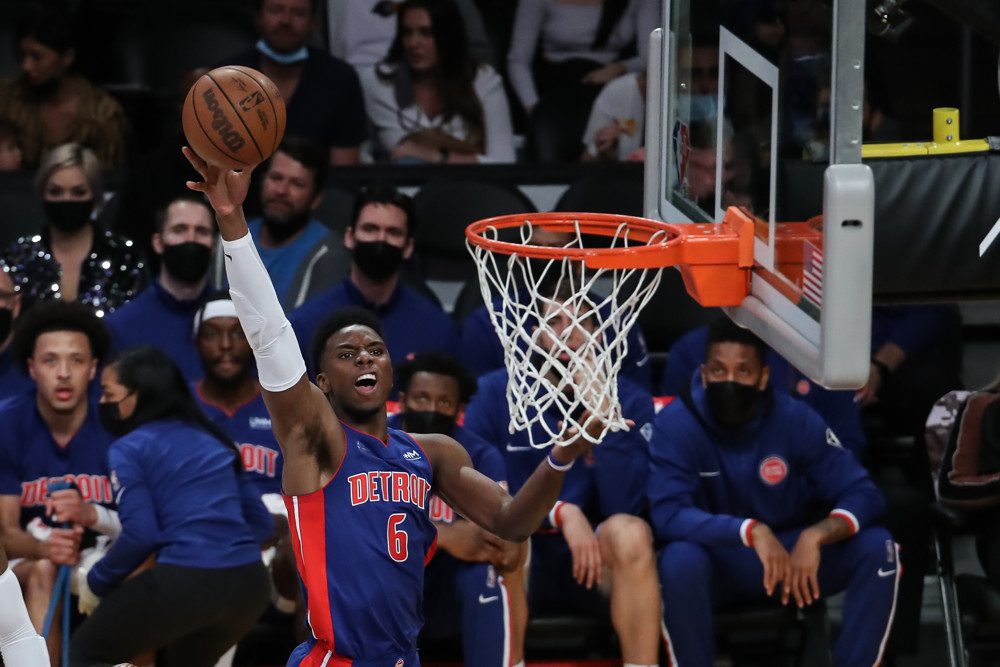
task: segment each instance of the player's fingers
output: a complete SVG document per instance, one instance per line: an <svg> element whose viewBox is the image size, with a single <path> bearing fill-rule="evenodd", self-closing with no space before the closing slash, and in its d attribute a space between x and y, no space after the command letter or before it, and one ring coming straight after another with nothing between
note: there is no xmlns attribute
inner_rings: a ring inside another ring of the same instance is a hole
<svg viewBox="0 0 1000 667"><path fill-rule="evenodd" d="M765 559L763 563L764 569L763 585L768 596L772 595L774 588L774 565L772 559Z"/></svg>
<svg viewBox="0 0 1000 667"><path fill-rule="evenodd" d="M808 578L808 582L812 595L814 601L819 600L820 596L820 589L818 583L818 579L816 571L809 573Z"/></svg>
<svg viewBox="0 0 1000 667"><path fill-rule="evenodd" d="M186 187L194 191L206 193L207 189L205 182L186 181Z"/></svg>
<svg viewBox="0 0 1000 667"><path fill-rule="evenodd" d="M190 148L186 146L182 146L182 153L195 170L204 177L206 174L208 167L207 162L199 156Z"/></svg>

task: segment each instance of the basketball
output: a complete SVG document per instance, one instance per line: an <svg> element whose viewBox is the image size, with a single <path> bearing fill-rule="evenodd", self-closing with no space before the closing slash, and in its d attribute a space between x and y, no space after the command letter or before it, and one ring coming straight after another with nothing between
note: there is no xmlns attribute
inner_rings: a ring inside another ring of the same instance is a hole
<svg viewBox="0 0 1000 667"><path fill-rule="evenodd" d="M210 71L199 78L189 90L183 105L182 122L184 133L191 149L207 162L225 169L241 169L253 167L270 157L279 145L284 133L286 118L285 104L275 84L261 72L242 66L223 66Z"/></svg>

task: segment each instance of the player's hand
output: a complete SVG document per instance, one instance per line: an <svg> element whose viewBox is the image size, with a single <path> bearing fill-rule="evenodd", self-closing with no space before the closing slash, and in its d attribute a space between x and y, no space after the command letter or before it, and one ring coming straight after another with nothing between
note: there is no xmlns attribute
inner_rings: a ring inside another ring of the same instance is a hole
<svg viewBox="0 0 1000 667"><path fill-rule="evenodd" d="M202 193L206 196L217 215L223 217L231 215L242 205L246 197L250 185L253 168L248 168L241 171L226 170L207 162L199 156L190 148L186 146L182 148L183 154L204 180L200 182L187 181L186 185L190 189Z"/></svg>
<svg viewBox="0 0 1000 667"><path fill-rule="evenodd" d="M93 506L84 502L78 490L74 489L64 489L51 493L46 499L46 516L54 518L56 522L61 523L69 522L87 527L93 526L97 520L97 513Z"/></svg>
<svg viewBox="0 0 1000 667"><path fill-rule="evenodd" d="M782 592L782 604L787 604L790 594L800 608L811 604L819 599L820 593L818 582L818 570L820 563L820 537L813 531L807 528L801 533L792 550L789 560L789 574L783 583Z"/></svg>
<svg viewBox="0 0 1000 667"><path fill-rule="evenodd" d="M881 388L882 377L873 363L870 367L870 372L868 382L860 389L855 394L855 402L864 407L870 405L878 400L878 394Z"/></svg>
<svg viewBox="0 0 1000 667"><path fill-rule="evenodd" d="M75 579L74 584L75 591L78 595L78 609L81 614L86 615L92 614L100 602L100 598L90 589L87 576L93 564L98 558L93 558L89 562L81 563L80 567L76 568L73 573Z"/></svg>
<svg viewBox="0 0 1000 667"><path fill-rule="evenodd" d="M753 547L764 568L763 585L768 596L772 595L778 583L787 580L789 569L789 555L784 546L780 543L766 524L756 523L751 530Z"/></svg>
<svg viewBox="0 0 1000 667"><path fill-rule="evenodd" d="M602 562L599 543L589 521L578 506L566 502L560 511L561 521L561 531L571 551L573 576L577 583L591 589L595 584L601 584Z"/></svg>
<svg viewBox="0 0 1000 667"><path fill-rule="evenodd" d="M522 563L526 554L526 543L521 543L506 541L484 530L484 538L491 546L489 561L499 573L503 574L516 570Z"/></svg>
<svg viewBox="0 0 1000 667"><path fill-rule="evenodd" d="M79 525L69 529L53 528L46 544L47 548L47 558L57 565L75 565L79 557L80 543L84 529Z"/></svg>

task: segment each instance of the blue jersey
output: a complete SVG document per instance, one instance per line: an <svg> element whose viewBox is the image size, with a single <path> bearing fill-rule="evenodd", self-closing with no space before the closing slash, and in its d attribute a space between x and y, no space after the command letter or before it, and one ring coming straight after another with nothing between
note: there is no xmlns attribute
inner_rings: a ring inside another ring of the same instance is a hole
<svg viewBox="0 0 1000 667"><path fill-rule="evenodd" d="M374 312L378 317L385 335L385 342L394 364L398 364L418 353L432 351L451 353L458 349L459 339L457 327L451 317L429 298L403 283L399 284L395 292L386 304L377 307L366 302L358 289L347 279L339 285L308 300L290 314L289 319L293 327L304 356L312 369L313 361L311 354L312 339L316 330L333 311L348 306L364 307Z"/></svg>
<svg viewBox="0 0 1000 667"><path fill-rule="evenodd" d="M486 306L482 305L468 315L462 325L461 342L461 357L468 370L478 376L505 367L503 347L490 318L490 314ZM631 328L627 335L628 351L622 363L621 374L642 387L648 388L651 384L651 379L648 350L641 328L637 325ZM493 308L498 310L501 306L499 299L493 301ZM534 320L525 321L525 327L529 328L534 325ZM610 308L602 308L602 313L606 315ZM526 294L521 298L528 299Z"/></svg>
<svg viewBox="0 0 1000 667"><path fill-rule="evenodd" d="M834 432L845 448L854 453L860 460L866 447L866 440L861 419L860 406L854 401L855 391L829 390L811 381L774 350L768 349L766 359L770 372L769 386L804 402L817 412ZM676 341L670 350L661 390L664 395L676 396L690 383L692 376L705 361L708 333L708 327L704 326L692 330Z"/></svg>
<svg viewBox="0 0 1000 667"><path fill-rule="evenodd" d="M90 398L86 418L67 446L61 447L53 439L49 428L38 411L36 391L9 399L0 406L0 474L0 495L17 495L20 499L22 528L35 517L43 517L49 484L65 480L75 483L85 501L108 505L112 504L114 498L110 482L108 464L108 450L113 438L102 428L97 415L96 398Z"/></svg>
<svg viewBox="0 0 1000 667"><path fill-rule="evenodd" d="M88 573L88 583L97 595L105 595L155 551L157 563L199 568L224 568L245 565L260 559L259 544L274 533L273 522L252 485L234 469L234 452L202 428L183 421L171 419L148 422L112 443L108 458L123 530L108 552Z"/></svg>
<svg viewBox="0 0 1000 667"><path fill-rule="evenodd" d="M259 490L261 494L281 492L282 457L280 448L271 428L271 419L260 392L249 402L230 412L222 407L207 401L200 392L200 381L192 384L192 391L206 415L224 431L239 447L244 468L249 474L249 479Z"/></svg>
<svg viewBox="0 0 1000 667"><path fill-rule="evenodd" d="M691 410L683 400L675 400L657 415L653 431L648 492L654 532L660 542L680 540L713 546L746 544L751 519L765 522L774 532L803 527L827 512L839 513L851 524L854 532L878 518L884 510L883 498L856 458L844 449L820 417L806 405L781 392L767 390L757 416L748 424L732 430L717 425L709 410L699 376L691 382Z"/></svg>
<svg viewBox="0 0 1000 667"><path fill-rule="evenodd" d="M481 473L507 488L507 476L503 458L498 449L470 430L457 424L451 436L464 447L469 454L474 468ZM432 495L429 510L431 519L436 523L453 523L456 517L454 510L436 495ZM388 425L392 428L402 429L402 414L394 414L389 417Z"/></svg>
<svg viewBox="0 0 1000 667"><path fill-rule="evenodd" d="M193 323L195 315L209 293L208 289L192 301L181 301L172 296L156 280L132 300L106 317L105 321L112 335L114 352L137 345L151 345L162 350L177 364L185 378L191 381L204 375L202 363L193 341Z"/></svg>
<svg viewBox="0 0 1000 667"><path fill-rule="evenodd" d="M591 454L577 462L565 476L560 500L578 505L592 520L599 520L619 512L641 514L645 500L643 494L648 466L648 440L654 415L651 395L645 390L625 379L619 378L618 393L624 417L636 422L629 432L609 432L601 443L594 447ZM466 409L464 425L497 447L504 455L511 493L516 493L546 456L549 450L531 447L527 431L508 432L510 416L505 394L508 378L506 370L501 369L479 378L479 387ZM554 431L561 415L554 409L542 416ZM535 438L540 441L545 438L542 426L535 424Z"/></svg>
<svg viewBox="0 0 1000 667"><path fill-rule="evenodd" d="M409 434L390 428L386 442L344 426L347 446L338 470L326 486L309 494L285 497L297 568L305 588L307 616L315 642L309 655L318 664L341 658L391 665L402 656L413 654L422 622L422 598L425 563L432 556L437 532L427 513L433 475L427 454Z"/></svg>

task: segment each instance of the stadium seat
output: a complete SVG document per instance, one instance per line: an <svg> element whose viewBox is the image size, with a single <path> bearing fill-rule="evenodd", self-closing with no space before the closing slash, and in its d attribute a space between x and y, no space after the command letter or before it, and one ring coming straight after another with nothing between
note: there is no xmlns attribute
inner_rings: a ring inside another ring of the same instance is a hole
<svg viewBox="0 0 1000 667"><path fill-rule="evenodd" d="M324 189L322 201L319 206L313 213L313 217L332 229L342 232L352 223L351 217L356 196L354 193L339 187L329 185Z"/></svg>
<svg viewBox="0 0 1000 667"><path fill-rule="evenodd" d="M550 94L543 95L534 109L529 120L526 138L526 152L528 160L539 163L562 163L579 161L583 148L582 139L593 101L593 96L577 95ZM599 89L595 86L594 97Z"/></svg>
<svg viewBox="0 0 1000 667"><path fill-rule="evenodd" d="M633 178L625 177L610 177L604 173L585 177L573 183L561 196L554 210L559 211L591 212L639 216L643 216L643 172L637 168Z"/></svg>

